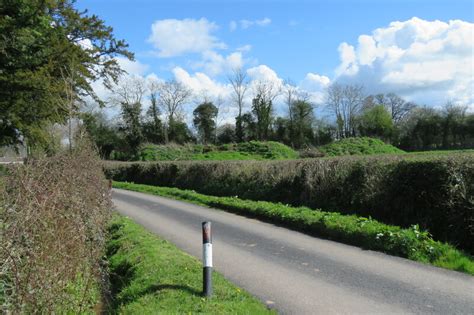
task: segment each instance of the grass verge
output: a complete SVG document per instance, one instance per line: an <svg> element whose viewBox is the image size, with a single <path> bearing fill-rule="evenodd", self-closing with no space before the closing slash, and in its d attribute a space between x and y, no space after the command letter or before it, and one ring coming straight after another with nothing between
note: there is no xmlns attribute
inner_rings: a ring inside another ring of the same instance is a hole
<svg viewBox="0 0 474 315"><path fill-rule="evenodd" d="M372 219L354 215L345 215L335 212L328 212L302 207L292 207L279 203L260 201L243 200L236 197L217 197L200 194L193 191L121 182L114 182L113 187L157 195L190 202L195 204L213 207L244 215L258 218L313 235L323 237L368 249L375 250L444 268L458 271L474 275L474 260L470 255L458 250L451 245L433 240L428 232L420 230L417 225L404 229L397 226L384 224Z"/></svg>
<svg viewBox="0 0 474 315"><path fill-rule="evenodd" d="M201 296L202 280L202 267L199 261L191 256L184 253L168 242L148 232L144 228L125 217L117 215L113 219L109 228L109 238L107 244L107 253L109 264L111 283L111 291L113 298L110 313L139 314L163 313L176 314L201 313L224 314L262 314L273 313L254 297L224 279L220 274L213 273L214 296L208 300Z"/></svg>

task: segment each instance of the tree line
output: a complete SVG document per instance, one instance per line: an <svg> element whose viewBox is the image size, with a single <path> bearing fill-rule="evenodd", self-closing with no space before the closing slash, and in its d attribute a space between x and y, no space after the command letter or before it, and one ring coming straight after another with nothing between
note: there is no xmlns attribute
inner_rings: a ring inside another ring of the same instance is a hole
<svg viewBox="0 0 474 315"><path fill-rule="evenodd" d="M148 82L138 77L128 77L115 86L110 102L120 107L120 118L118 122L112 123L101 113L82 114L83 122L107 159L113 151L116 158L126 158L135 155L143 143L165 144L171 142L181 144L190 142L206 144L221 144L254 140L265 141L278 141L297 149L322 145L341 138L363 136L375 137L407 150L419 150L472 148L474 144L474 114L467 112L467 107L450 103L439 109L419 105L405 100L394 93L366 95L362 86L354 85L333 84L327 88L323 106L331 115L332 119L317 118L315 114L315 106L310 100L309 95L288 82L280 86L272 82L264 81L255 82L251 87L244 70L236 69L227 77L233 93L227 101L221 98L213 99L207 96L196 96L183 84L174 80ZM236 110L235 123L219 124L219 117L226 108L233 106ZM192 113L192 128L185 123L184 105L193 102L196 104ZM274 102L277 97L284 100L286 111L285 115L275 116ZM249 95L251 100L248 111L245 102ZM144 103L148 101L148 109L143 112Z"/></svg>

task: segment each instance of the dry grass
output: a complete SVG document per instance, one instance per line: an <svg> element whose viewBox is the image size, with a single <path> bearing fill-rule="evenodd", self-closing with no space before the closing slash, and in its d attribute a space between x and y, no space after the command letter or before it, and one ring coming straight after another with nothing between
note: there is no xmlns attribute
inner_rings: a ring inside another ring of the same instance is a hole
<svg viewBox="0 0 474 315"><path fill-rule="evenodd" d="M1 264L0 293L3 297L3 309L13 313L82 313L93 312L93 308L100 296L99 282L101 269L99 265L104 253L105 229L111 206L108 188L103 175L100 162L96 154L87 143L79 145L72 153L61 153L56 156L32 161L23 166L13 167L6 178L0 196Z"/></svg>

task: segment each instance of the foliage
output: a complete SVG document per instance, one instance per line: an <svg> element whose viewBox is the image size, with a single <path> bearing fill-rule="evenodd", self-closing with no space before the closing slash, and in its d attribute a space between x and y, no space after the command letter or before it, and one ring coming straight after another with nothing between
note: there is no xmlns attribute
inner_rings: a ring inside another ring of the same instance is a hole
<svg viewBox="0 0 474 315"><path fill-rule="evenodd" d="M215 137L215 133L216 125L215 119L218 113L218 109L213 103L209 102L204 102L196 107L196 108L193 112L194 117L193 122L194 125L198 131L202 143L206 144L213 141Z"/></svg>
<svg viewBox="0 0 474 315"><path fill-rule="evenodd" d="M437 240L446 241L474 253L472 240L474 233L474 160L472 152L459 154L423 155L407 154L403 155L359 156L286 161L263 162L253 161L211 162L184 162L132 163L110 164L106 165L106 171L109 177L115 180L186 189L193 189L201 193L219 196L239 196L246 199L276 201L294 205L303 205L328 211L341 211L345 213L369 216L386 223L406 227L418 223L422 229L427 229Z"/></svg>
<svg viewBox="0 0 474 315"><path fill-rule="evenodd" d="M100 298L101 267L105 238L105 229L111 206L107 184L103 175L100 161L88 143L81 143L70 153L63 153L47 159L31 160L25 165L10 167L5 182L5 187L0 193L0 224L2 236L0 240L0 259L2 273L0 277L0 292L4 292L3 310L9 313L71 313L92 313Z"/></svg>
<svg viewBox="0 0 474 315"><path fill-rule="evenodd" d="M114 182L114 187L165 196L215 208L226 210L240 214L259 218L263 220L280 224L286 227L314 235L331 239L373 250L379 251L446 268L464 272L474 275L474 261L472 257L457 250L453 247L433 240L428 232L421 230L418 225L413 225L406 229L381 223L373 219L354 215L345 215L335 212L328 212L310 209L306 207L292 207L279 203L244 200L237 197L218 197L199 194L193 191L126 183Z"/></svg>
<svg viewBox="0 0 474 315"><path fill-rule="evenodd" d="M391 115L383 105L376 105L371 108L364 111L360 118L359 123L359 129L362 136L375 137L382 139L388 140L392 135L394 127Z"/></svg>
<svg viewBox="0 0 474 315"><path fill-rule="evenodd" d="M84 128L87 132L92 141L94 142L98 149L101 157L105 159L110 159L112 151L125 146L125 140L119 134L118 128L111 126L102 113L99 112L95 113L82 113L80 116Z"/></svg>
<svg viewBox="0 0 474 315"><path fill-rule="evenodd" d="M363 137L359 137L357 138L349 138L343 139L317 148L322 152L328 156L356 155L364 155L392 153L400 154L405 152L391 145L385 143L381 140L373 138Z"/></svg>
<svg viewBox="0 0 474 315"><path fill-rule="evenodd" d="M465 148L474 148L474 113L466 113L466 108L461 106L456 106L448 104L443 110L436 110L429 108L418 108L412 111L402 126L399 137L400 147L410 150L427 150L442 149Z"/></svg>
<svg viewBox="0 0 474 315"><path fill-rule="evenodd" d="M275 142L265 142L251 141L235 144L231 144L218 146L212 145L194 145L190 144L182 146L173 144L163 145L146 145L141 148L139 155L139 160L144 161L193 160L238 160L289 159L296 158L297 154L294 150L282 144Z"/></svg>
<svg viewBox="0 0 474 315"><path fill-rule="evenodd" d="M107 249L111 279L113 299L111 313L140 314L163 313L189 314L194 313L219 314L261 314L272 313L263 304L243 290L233 285L219 274L214 271L213 278L214 295L210 301L201 297L202 279L202 265L198 260L182 252L173 245L148 232L143 228L129 219L117 215L109 227L109 238L107 244Z"/></svg>
<svg viewBox="0 0 474 315"><path fill-rule="evenodd" d="M77 11L72 0L45 1L35 0L26 0L22 1L1 1L0 10L0 87L0 146L25 142L30 146L45 140L44 127L54 123L63 123L72 114L69 108L63 102L70 97L67 88L72 87L75 96L73 101L84 95L90 95L99 101L90 84L100 78L107 84L116 79L121 72L116 56L121 55L132 58L132 54L126 50L125 42L114 38L111 27L106 26L97 16Z"/></svg>

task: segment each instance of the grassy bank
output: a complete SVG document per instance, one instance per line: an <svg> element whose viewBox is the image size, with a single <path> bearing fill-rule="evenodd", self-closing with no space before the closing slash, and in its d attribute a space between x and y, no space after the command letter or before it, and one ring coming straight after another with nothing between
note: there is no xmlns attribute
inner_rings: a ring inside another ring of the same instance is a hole
<svg viewBox="0 0 474 315"><path fill-rule="evenodd" d="M361 155L386 154L402 154L406 152L393 146L385 143L380 139L365 137L356 137L352 138L347 138L316 148L327 156Z"/></svg>
<svg viewBox="0 0 474 315"><path fill-rule="evenodd" d="M203 195L193 191L128 183L114 182L114 187L153 194L186 201L201 205L222 209L240 214L259 218L265 221L277 223L292 229L358 246L367 249L375 250L444 268L463 272L474 275L474 261L472 257L456 249L452 245L434 241L427 232L420 230L417 225L406 229L381 223L369 218L352 215L343 215L339 213L314 210L304 207L292 207L278 203L259 201L244 200L234 197L219 197Z"/></svg>
<svg viewBox="0 0 474 315"><path fill-rule="evenodd" d="M144 228L127 218L117 215L113 220L109 228L109 238L107 244L107 254L109 262L113 300L110 313L137 314L165 313L170 314L204 313L217 314L261 314L272 313L259 301L244 291L227 281L219 273L214 273L213 277L214 287L214 295L209 301L201 296L202 282L202 265L198 260L184 253L171 244L146 231Z"/></svg>
<svg viewBox="0 0 474 315"><path fill-rule="evenodd" d="M156 145L152 144L144 145L140 150L138 154L138 160L143 161L170 161L193 160L271 160L294 159L298 157L298 153L286 145L276 142L268 141L266 142L254 141L228 144L220 145L211 145L213 144L203 145L192 144L182 145L171 144L165 145Z"/></svg>

